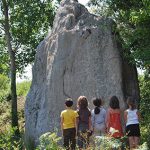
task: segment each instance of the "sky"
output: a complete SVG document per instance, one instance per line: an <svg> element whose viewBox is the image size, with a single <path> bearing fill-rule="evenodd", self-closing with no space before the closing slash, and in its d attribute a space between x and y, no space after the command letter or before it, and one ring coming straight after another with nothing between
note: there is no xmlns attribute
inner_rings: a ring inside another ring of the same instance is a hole
<svg viewBox="0 0 150 150"><path fill-rule="evenodd" d="M90 0L78 0L78 2L84 5L88 3L87 2Z"/></svg>

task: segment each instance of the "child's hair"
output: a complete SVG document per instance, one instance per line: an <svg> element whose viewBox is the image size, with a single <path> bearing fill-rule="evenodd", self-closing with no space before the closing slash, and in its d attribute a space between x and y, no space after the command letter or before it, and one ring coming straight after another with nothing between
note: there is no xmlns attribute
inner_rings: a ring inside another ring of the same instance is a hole
<svg viewBox="0 0 150 150"><path fill-rule="evenodd" d="M71 107L73 104L73 102L71 98L67 98L65 102L65 104L67 107Z"/></svg>
<svg viewBox="0 0 150 150"><path fill-rule="evenodd" d="M119 103L119 101L117 97L116 96L112 96L110 99L110 101L109 106L113 109L119 109L120 108Z"/></svg>
<svg viewBox="0 0 150 150"><path fill-rule="evenodd" d="M88 107L88 102L86 97L84 96L80 96L77 101L77 103L80 109L84 109Z"/></svg>
<svg viewBox="0 0 150 150"><path fill-rule="evenodd" d="M80 96L77 101L77 105L79 106L78 112L79 116L79 121L81 121L85 123L88 123L87 117L88 117L88 119L91 114L90 110L88 108L88 101L86 97L84 96Z"/></svg>
<svg viewBox="0 0 150 150"><path fill-rule="evenodd" d="M137 109L136 108L135 99L134 101L133 97L128 97L127 100L128 107L130 105L131 106L131 110Z"/></svg>
<svg viewBox="0 0 150 150"><path fill-rule="evenodd" d="M93 103L95 107L94 112L95 114L99 114L100 112L100 107L99 109L100 105L101 107L102 101L100 98L93 98L92 101L93 99Z"/></svg>

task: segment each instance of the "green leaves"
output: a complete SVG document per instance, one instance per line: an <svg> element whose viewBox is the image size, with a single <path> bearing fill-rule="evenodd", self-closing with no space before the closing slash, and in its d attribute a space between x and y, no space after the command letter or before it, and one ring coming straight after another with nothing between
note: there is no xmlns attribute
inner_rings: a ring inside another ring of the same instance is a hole
<svg viewBox="0 0 150 150"><path fill-rule="evenodd" d="M10 31L11 35L11 39L12 47L16 54L17 70L18 71L23 71L24 67L26 67L28 64L33 62L36 51L36 48L38 44L42 41L44 37L52 26L55 13L55 8L52 3L52 0L40 1L42 0L8 0L9 10ZM4 52L6 45L7 44L2 44L2 42L5 43L4 34L5 33L0 30L2 34L2 38L0 35L0 50L2 53L2 55L6 55L7 54L2 52ZM3 26L3 9L2 7L0 14L0 27ZM9 61L8 59L7 62Z"/></svg>
<svg viewBox="0 0 150 150"><path fill-rule="evenodd" d="M59 138L55 132L53 133L48 132L44 134L39 138L40 142L39 146L35 149L38 150L44 150L42 149L49 150L63 150L63 148L58 145L58 144L61 139L61 138L60 136Z"/></svg>
<svg viewBox="0 0 150 150"><path fill-rule="evenodd" d="M18 96L22 96L26 97L27 94L29 90L31 85L31 81L23 81L25 82L17 83L17 94Z"/></svg>
<svg viewBox="0 0 150 150"><path fill-rule="evenodd" d="M145 76L139 76L140 93L141 98L140 103L140 111L142 116L141 125L142 143L143 142L147 141L147 143L150 149L150 137L149 139L150 131L150 114L149 116L150 112L150 77L149 72L145 72L144 75Z"/></svg>
<svg viewBox="0 0 150 150"><path fill-rule="evenodd" d="M102 7L104 7L105 11L101 11L104 13L99 13L105 16L109 16L114 19L117 24L117 28L116 29L119 33L122 39L122 45L124 49L124 56L128 58L130 62L134 63L138 66L145 69L149 70L150 68L150 41L149 43L150 35L150 30L149 26L150 22L150 1L148 0L98 0L91 0L90 3L92 5L96 5L98 10L102 10L101 6Z"/></svg>
<svg viewBox="0 0 150 150"><path fill-rule="evenodd" d="M0 102L4 101L5 100L6 100L9 95L10 91L9 90L9 83L10 81L8 77L4 75L0 74Z"/></svg>
<svg viewBox="0 0 150 150"><path fill-rule="evenodd" d="M23 145L22 139L19 137L14 137L14 134L17 129L15 128L10 128L10 127L3 133L2 131L0 134L0 148L2 149L17 150L22 149Z"/></svg>

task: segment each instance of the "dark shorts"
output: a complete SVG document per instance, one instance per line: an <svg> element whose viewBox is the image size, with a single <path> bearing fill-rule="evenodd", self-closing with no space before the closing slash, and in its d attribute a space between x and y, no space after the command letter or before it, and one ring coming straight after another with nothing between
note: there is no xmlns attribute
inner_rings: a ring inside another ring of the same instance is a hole
<svg viewBox="0 0 150 150"><path fill-rule="evenodd" d="M64 143L64 147L68 150L71 148L71 150L75 150L76 142L76 138L75 140L76 134L76 129L74 128L70 128L68 129L64 129L63 131Z"/></svg>
<svg viewBox="0 0 150 150"><path fill-rule="evenodd" d="M139 137L140 135L140 129L139 124L132 124L127 126L126 125L126 130L127 136L135 136Z"/></svg>

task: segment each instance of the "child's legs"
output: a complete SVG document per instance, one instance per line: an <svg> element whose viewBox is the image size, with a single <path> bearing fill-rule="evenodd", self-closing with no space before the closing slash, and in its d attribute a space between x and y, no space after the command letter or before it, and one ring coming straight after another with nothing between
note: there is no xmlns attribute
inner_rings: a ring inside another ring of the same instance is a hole
<svg viewBox="0 0 150 150"><path fill-rule="evenodd" d="M67 150L69 150L69 141L68 137L64 137L64 144L63 144L66 149Z"/></svg>
<svg viewBox="0 0 150 150"><path fill-rule="evenodd" d="M64 129L63 132L64 144L63 144L66 149L69 149L69 133L68 129Z"/></svg>
<svg viewBox="0 0 150 150"><path fill-rule="evenodd" d="M106 133L105 128L106 130L105 124L101 123L103 124L96 124L94 130L94 135L97 136L101 136L105 134Z"/></svg>
<svg viewBox="0 0 150 150"><path fill-rule="evenodd" d="M135 147L134 138L133 136L130 136L128 137L129 143L130 150L131 149Z"/></svg>
<svg viewBox="0 0 150 150"><path fill-rule="evenodd" d="M76 138L75 140L76 133L76 129L75 128L73 129L72 130L70 134L70 138L71 150L75 150L76 144Z"/></svg>
<svg viewBox="0 0 150 150"><path fill-rule="evenodd" d="M128 135L129 142L130 148L131 149L137 147L139 144L140 131L139 124L130 124L132 125L128 125L126 128L126 132Z"/></svg>
<svg viewBox="0 0 150 150"><path fill-rule="evenodd" d="M95 128L94 131L94 136L100 136L101 132L99 129Z"/></svg>
<svg viewBox="0 0 150 150"><path fill-rule="evenodd" d="M134 136L135 147L137 148L139 146L140 138L140 129L139 124L134 125L135 127L134 126L135 131Z"/></svg>
<svg viewBox="0 0 150 150"><path fill-rule="evenodd" d="M63 133L64 139L64 147L68 150L69 150L70 146L72 150L75 150L76 143L75 136L76 132L75 128L68 128L70 129L65 129Z"/></svg>
<svg viewBox="0 0 150 150"><path fill-rule="evenodd" d="M140 138L136 136L134 136L134 138L135 148L137 148L138 147L140 142Z"/></svg>
<svg viewBox="0 0 150 150"><path fill-rule="evenodd" d="M84 147L83 146L85 142L85 140L82 135L84 133L81 132L79 133L78 134L78 146L80 149Z"/></svg>
<svg viewBox="0 0 150 150"><path fill-rule="evenodd" d="M85 148L87 145L88 141L87 136L88 124L81 124L80 126L79 124L78 131L78 145L80 149L83 148Z"/></svg>
<svg viewBox="0 0 150 150"><path fill-rule="evenodd" d="M101 134L102 136L106 134L106 128L105 124L101 124L100 127Z"/></svg>
<svg viewBox="0 0 150 150"><path fill-rule="evenodd" d="M78 145L80 149L84 148L85 150L89 145L89 137L87 136L87 132L80 132L78 135Z"/></svg>

